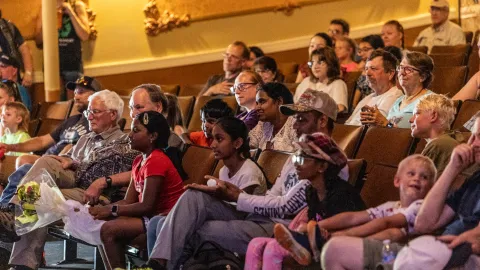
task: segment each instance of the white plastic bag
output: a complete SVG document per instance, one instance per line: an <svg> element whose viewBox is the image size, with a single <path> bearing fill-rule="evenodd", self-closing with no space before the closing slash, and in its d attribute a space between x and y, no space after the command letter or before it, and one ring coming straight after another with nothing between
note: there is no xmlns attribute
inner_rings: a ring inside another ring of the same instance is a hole
<svg viewBox="0 0 480 270"><path fill-rule="evenodd" d="M65 201L65 199L53 179L46 170L42 170L40 175L24 177L18 187L17 191L17 195L19 199L19 204L16 204L15 211L15 225L17 234L22 235L38 228L46 226L61 219L63 215L61 208Z"/></svg>
<svg viewBox="0 0 480 270"><path fill-rule="evenodd" d="M99 220L94 220L88 211L88 208L77 201L70 200L66 200L53 179L47 171L43 169L40 175L34 176L24 177L21 182L17 191L19 202L15 208L15 225L17 234L22 235L39 228L44 227L61 219L65 224L64 230L73 236L86 242L93 245L101 245L100 230L105 221Z"/></svg>
<svg viewBox="0 0 480 270"><path fill-rule="evenodd" d="M82 240L92 245L102 245L100 236L100 232L102 225L107 221L99 220L94 220L90 214L87 207L81 204L80 202L71 200L67 200L64 204L65 208L65 215L62 219L65 224L64 229L74 237Z"/></svg>

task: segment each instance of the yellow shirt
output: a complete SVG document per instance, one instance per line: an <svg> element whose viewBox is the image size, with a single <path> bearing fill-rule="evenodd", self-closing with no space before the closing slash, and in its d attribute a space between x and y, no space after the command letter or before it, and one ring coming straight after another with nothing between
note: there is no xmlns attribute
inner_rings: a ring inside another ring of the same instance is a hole
<svg viewBox="0 0 480 270"><path fill-rule="evenodd" d="M30 139L30 135L26 132L22 130L19 130L15 133L6 133L2 136L0 137L0 141L1 143L10 144L14 144L21 143L29 139ZM7 152L6 155L15 156L19 156L27 153L17 152Z"/></svg>

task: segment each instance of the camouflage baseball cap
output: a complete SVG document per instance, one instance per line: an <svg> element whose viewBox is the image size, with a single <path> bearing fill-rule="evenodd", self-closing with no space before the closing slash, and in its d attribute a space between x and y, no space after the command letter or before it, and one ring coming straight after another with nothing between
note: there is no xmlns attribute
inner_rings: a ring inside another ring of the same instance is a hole
<svg viewBox="0 0 480 270"><path fill-rule="evenodd" d="M296 113L300 112L317 111L336 121L337 117L338 108L336 103L327 93L310 89L307 89L300 97L298 101L294 104L289 104L280 106L280 110L282 114L287 115L293 115Z"/></svg>

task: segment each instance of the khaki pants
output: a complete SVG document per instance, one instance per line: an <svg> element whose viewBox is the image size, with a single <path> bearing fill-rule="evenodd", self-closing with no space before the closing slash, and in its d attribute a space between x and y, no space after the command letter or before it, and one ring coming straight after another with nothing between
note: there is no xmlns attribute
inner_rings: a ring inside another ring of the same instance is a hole
<svg viewBox="0 0 480 270"><path fill-rule="evenodd" d="M47 234L47 228L43 227L21 236L20 240L14 244L9 263L13 265L23 265L35 269L39 268ZM83 198L84 190L76 187L74 175L74 171L63 169L61 163L52 157L45 156L37 160L26 176L33 174L34 175L39 175L42 169L47 170L54 179L66 199L74 200L82 202ZM104 197L99 197L103 204L107 204L110 202ZM19 201L15 195L11 202Z"/></svg>

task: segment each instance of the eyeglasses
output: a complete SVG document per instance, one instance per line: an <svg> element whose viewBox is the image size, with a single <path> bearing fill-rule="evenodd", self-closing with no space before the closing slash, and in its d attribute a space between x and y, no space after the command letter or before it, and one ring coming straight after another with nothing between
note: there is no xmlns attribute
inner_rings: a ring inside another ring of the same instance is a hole
<svg viewBox="0 0 480 270"><path fill-rule="evenodd" d="M84 116L87 118L91 115L94 117L98 116L103 113L108 111L112 111L110 110L99 110L93 109L95 110L87 110L83 111Z"/></svg>
<svg viewBox="0 0 480 270"><path fill-rule="evenodd" d="M397 65L396 71L399 73L404 73L408 75L409 74L413 73L415 71L420 72L420 69L415 68L413 67L407 66L403 66L399 65L398 67Z"/></svg>
<svg viewBox="0 0 480 270"><path fill-rule="evenodd" d="M241 92L245 92L250 86L251 85L255 85L258 83L239 83L230 88L231 92L234 93L235 93L236 90L239 90Z"/></svg>
<svg viewBox="0 0 480 270"><path fill-rule="evenodd" d="M260 73L264 74L262 73L266 73L272 70L266 69L258 69L256 70L255 71L255 72L260 74Z"/></svg>
<svg viewBox="0 0 480 270"><path fill-rule="evenodd" d="M320 60L316 62L314 61L308 61L307 64L309 67L310 68L312 68L314 64L315 63L319 65L325 64L327 63L323 60Z"/></svg>
<svg viewBox="0 0 480 270"><path fill-rule="evenodd" d="M362 48L358 47L357 49L359 54L361 52L365 53L370 52L368 51L373 50L373 47L366 47Z"/></svg>
<svg viewBox="0 0 480 270"><path fill-rule="evenodd" d="M333 29L328 29L328 33L335 34L333 35L338 34L341 32L339 30Z"/></svg>
<svg viewBox="0 0 480 270"><path fill-rule="evenodd" d="M292 161L294 165L298 165L300 166L304 165L306 160L313 160L324 161L324 160L317 158L309 156L303 153L301 154L293 154L292 157Z"/></svg>
<svg viewBox="0 0 480 270"><path fill-rule="evenodd" d="M240 57L235 55L226 53L222 53L223 58L227 59L230 58L237 60L240 60Z"/></svg>

